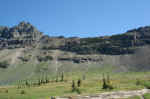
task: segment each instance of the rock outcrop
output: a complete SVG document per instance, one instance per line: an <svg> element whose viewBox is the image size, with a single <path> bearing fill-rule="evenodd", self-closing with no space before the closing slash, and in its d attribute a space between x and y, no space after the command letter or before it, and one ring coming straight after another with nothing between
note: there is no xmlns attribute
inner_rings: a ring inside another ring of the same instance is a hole
<svg viewBox="0 0 150 99"><path fill-rule="evenodd" d="M42 36L42 33L40 32L33 26L29 23L24 22L20 22L18 25L10 28L8 27L0 27L0 47L1 49L6 48L11 48L22 47L29 46L35 43L36 42L38 42Z"/></svg>

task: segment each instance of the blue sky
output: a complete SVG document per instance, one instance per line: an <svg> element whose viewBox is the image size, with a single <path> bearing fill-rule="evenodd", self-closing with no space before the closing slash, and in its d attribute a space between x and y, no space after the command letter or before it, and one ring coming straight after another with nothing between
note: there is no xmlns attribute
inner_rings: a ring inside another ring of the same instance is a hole
<svg viewBox="0 0 150 99"><path fill-rule="evenodd" d="M67 37L72 36L89 37L107 35L111 35L113 34L126 32L127 30L135 28L142 26L150 25L150 0L0 0L0 25L11 26L18 24L21 21L27 21L34 25L36 27L42 32L51 36L56 36L63 35Z"/></svg>

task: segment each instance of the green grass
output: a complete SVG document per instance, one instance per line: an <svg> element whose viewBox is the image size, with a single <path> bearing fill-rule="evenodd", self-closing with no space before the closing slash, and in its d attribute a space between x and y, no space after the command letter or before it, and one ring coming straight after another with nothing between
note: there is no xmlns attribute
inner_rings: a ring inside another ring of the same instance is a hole
<svg viewBox="0 0 150 99"><path fill-rule="evenodd" d="M144 99L150 99L150 93L146 93L145 95L144 93Z"/></svg>
<svg viewBox="0 0 150 99"><path fill-rule="evenodd" d="M71 73L67 73L65 74L65 78L66 82L53 82L43 85L39 87L33 87L27 88L29 87L19 89L18 90L16 85L12 86L2 86L0 89L0 99L44 99L49 99L50 96L75 96L79 94L76 92L72 92L71 89L72 80L75 80L77 83L77 81L80 77L81 79L83 74L82 72L73 72ZM149 81L149 76L150 72L142 72L116 73L110 73L111 83L114 87L114 89L112 90L103 90L102 87L102 73L96 71L94 72L87 72L86 75L86 80L83 80L82 83L81 87L78 89L81 91L81 95L88 95L99 94L103 92L109 91L128 90L133 90L142 89L146 86L142 85L136 85L137 78L138 79L140 79L142 81ZM22 89L25 93L26 94L21 94ZM29 80L32 81L36 81L34 80ZM8 93L5 91L8 90ZM132 98L135 99L137 98ZM146 95L145 97L147 97ZM148 99L150 99L149 97Z"/></svg>
<svg viewBox="0 0 150 99"><path fill-rule="evenodd" d="M120 98L123 99L142 99L138 96L131 96L133 97L125 98Z"/></svg>

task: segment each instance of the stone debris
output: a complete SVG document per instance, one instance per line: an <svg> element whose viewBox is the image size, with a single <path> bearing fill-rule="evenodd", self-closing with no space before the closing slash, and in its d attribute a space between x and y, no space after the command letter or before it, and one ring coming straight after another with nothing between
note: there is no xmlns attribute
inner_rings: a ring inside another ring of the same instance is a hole
<svg viewBox="0 0 150 99"><path fill-rule="evenodd" d="M150 93L150 89L142 89L142 90L128 91L123 91L109 92L102 93L98 95L92 96L79 96L73 99L113 99L126 98L134 96L140 96L141 99L143 99L143 94L148 93ZM60 98L55 98L58 99L71 99L69 98L62 98L58 97Z"/></svg>

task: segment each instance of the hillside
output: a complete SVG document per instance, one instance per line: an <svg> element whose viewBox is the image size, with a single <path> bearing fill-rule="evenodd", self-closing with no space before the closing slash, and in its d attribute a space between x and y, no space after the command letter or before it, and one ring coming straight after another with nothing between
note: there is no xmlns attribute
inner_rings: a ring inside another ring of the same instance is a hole
<svg viewBox="0 0 150 99"><path fill-rule="evenodd" d="M70 72L81 71L85 73L89 71L95 70L106 71L113 71L117 72L124 71L128 71L131 67L133 71L134 70L138 70L136 65L131 64L127 65L131 59L137 61L132 56L136 50L150 44L150 26L145 27L141 27L137 29L130 30L125 33L111 36L98 37L88 38L84 38L74 37L66 38L62 36L56 37L50 37L45 35L29 23L22 22L17 25L11 28L7 27L0 27L0 84L7 84L16 81L20 79L27 79L31 78L40 77L43 75L49 75L53 76L62 71L66 72ZM144 70L149 70L148 66L149 62L145 62L148 64L140 65L146 69L139 67L141 71ZM144 62L146 61L141 61Z"/></svg>

